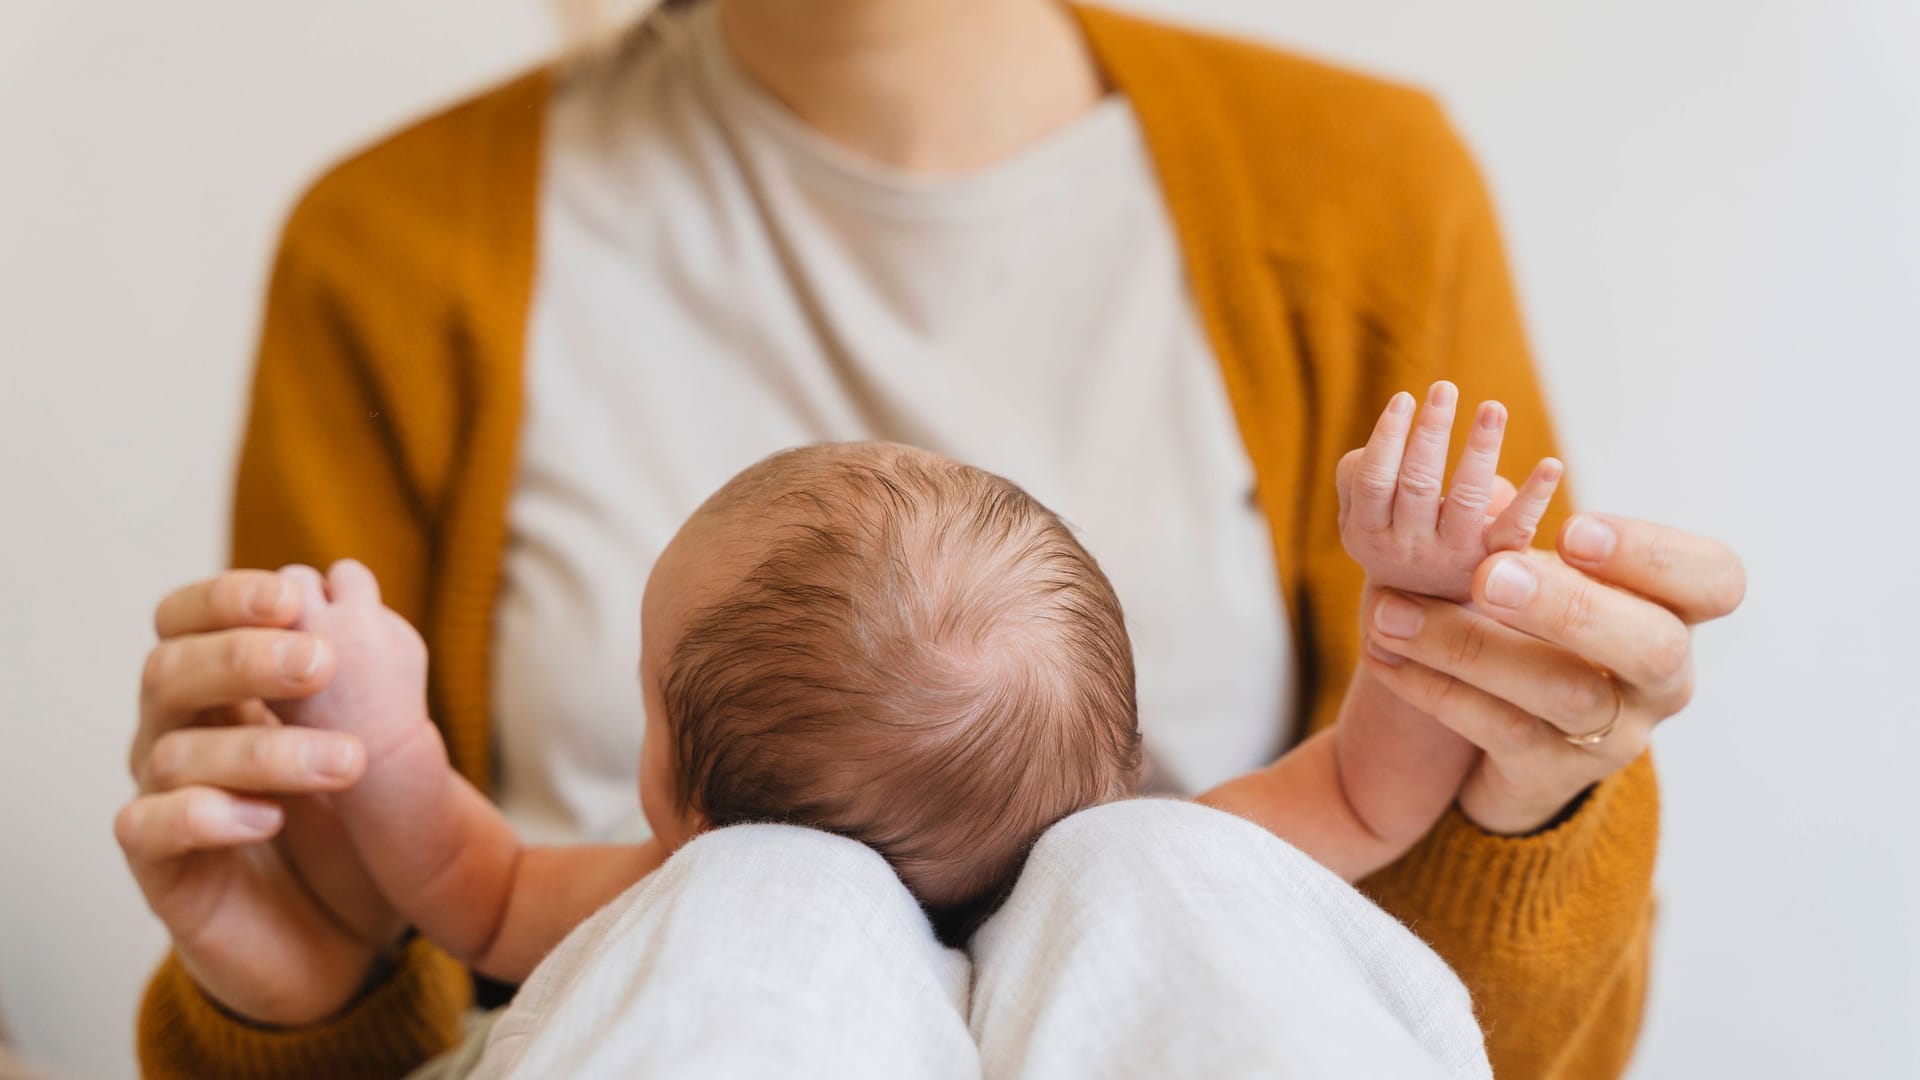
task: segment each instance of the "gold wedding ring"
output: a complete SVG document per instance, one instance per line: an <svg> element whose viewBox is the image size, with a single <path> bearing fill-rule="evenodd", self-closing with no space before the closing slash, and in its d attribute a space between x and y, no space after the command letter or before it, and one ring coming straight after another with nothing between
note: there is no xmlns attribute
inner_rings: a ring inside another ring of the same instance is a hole
<svg viewBox="0 0 1920 1080"><path fill-rule="evenodd" d="M1615 698L1615 707L1609 720L1600 728L1589 733L1577 734L1561 732L1562 738L1571 745L1584 748L1596 745L1603 741L1615 730L1622 716L1624 702L1618 686L1608 675L1607 680Z"/></svg>

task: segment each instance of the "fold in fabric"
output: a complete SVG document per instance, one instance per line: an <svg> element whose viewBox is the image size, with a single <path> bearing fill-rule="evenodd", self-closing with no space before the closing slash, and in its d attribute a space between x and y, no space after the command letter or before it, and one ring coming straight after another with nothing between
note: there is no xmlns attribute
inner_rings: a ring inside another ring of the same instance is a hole
<svg viewBox="0 0 1920 1080"><path fill-rule="evenodd" d="M1466 991L1445 964L1409 931L1317 863L1250 823L1193 803L1141 799L1094 808L1060 822L1040 840L1007 904L972 938L969 955L940 945L922 911L882 858L853 840L785 825L738 826L705 834L574 932L540 967L492 1028L475 1075L494 1077L1109 1077L1222 1076L1486 1078L1492 1076Z"/></svg>
<svg viewBox="0 0 1920 1080"><path fill-rule="evenodd" d="M1467 992L1445 963L1410 931L1318 863L1252 823L1194 803L1140 799L1093 808L1065 819L1041 838L1008 902L969 943L977 971L969 1013L986 1075L994 1077L1115 1077L1220 1076L1489 1078L1491 1073Z"/></svg>
<svg viewBox="0 0 1920 1080"><path fill-rule="evenodd" d="M702 835L572 933L536 970L493 1029L476 1075L486 1077L791 1078L978 1077L981 1069L965 1016L971 968L964 953L941 946L921 909L882 857L856 841L795 826L739 825Z"/></svg>

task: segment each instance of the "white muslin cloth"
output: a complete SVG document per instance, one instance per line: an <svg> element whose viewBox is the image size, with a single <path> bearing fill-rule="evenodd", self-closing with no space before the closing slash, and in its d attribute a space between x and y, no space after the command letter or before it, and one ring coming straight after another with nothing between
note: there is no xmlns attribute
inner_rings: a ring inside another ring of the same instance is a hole
<svg viewBox="0 0 1920 1080"><path fill-rule="evenodd" d="M851 840L790 826L742 825L704 835L573 933L539 968L488 1034L476 1075L495 1077L1137 1077L1206 1076L1488 1078L1491 1074L1465 989L1444 963L1411 933L1331 873L1265 831L1230 815L1185 802L1142 799L1090 809L1061 822L1041 838L1008 902L971 939L970 954L943 947L909 893L878 854Z"/></svg>
<svg viewBox="0 0 1920 1080"><path fill-rule="evenodd" d="M870 848L842 837L792 826L762 824L730 827L701 836L569 935L540 965L493 1027L476 1075L490 1077L760 1078L979 1077L981 1069L966 1017L971 967L965 953L940 945L925 915L886 862Z"/></svg>
<svg viewBox="0 0 1920 1080"><path fill-rule="evenodd" d="M1144 798L1085 810L1055 825L1038 842L1008 902L969 942L975 973L969 1016L986 1075L994 1077L1134 1077L1489 1078L1491 1073L1466 989L1441 959L1406 928L1328 870L1257 825L1198 804Z"/></svg>

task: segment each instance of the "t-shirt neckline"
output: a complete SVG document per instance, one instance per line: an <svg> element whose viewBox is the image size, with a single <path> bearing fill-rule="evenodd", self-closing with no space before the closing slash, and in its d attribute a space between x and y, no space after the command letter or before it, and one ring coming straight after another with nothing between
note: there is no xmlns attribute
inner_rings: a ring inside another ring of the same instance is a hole
<svg viewBox="0 0 1920 1080"><path fill-rule="evenodd" d="M799 178L858 208L911 217L972 217L1007 213L1064 188L1070 189L1091 171L1122 167L1138 150L1139 135L1128 100L1117 92L1108 94L1081 115L996 162L965 172L925 173L888 165L849 149L816 130L738 65L724 41L714 4L700 4L682 15L692 44L697 75L709 89L725 123L747 138L775 147Z"/></svg>

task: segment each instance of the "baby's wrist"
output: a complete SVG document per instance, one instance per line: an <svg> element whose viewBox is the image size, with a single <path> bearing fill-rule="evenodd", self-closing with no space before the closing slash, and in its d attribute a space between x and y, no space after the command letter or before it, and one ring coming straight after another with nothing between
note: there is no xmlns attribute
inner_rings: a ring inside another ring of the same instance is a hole
<svg viewBox="0 0 1920 1080"><path fill-rule="evenodd" d="M371 737L363 736L370 766L390 764L399 759L414 761L424 757L437 759L439 764L451 768L450 756L444 738L424 708L410 711L414 718L384 726L379 736Z"/></svg>
<svg viewBox="0 0 1920 1080"><path fill-rule="evenodd" d="M1398 574L1381 572L1368 568L1363 565L1365 575L1362 592L1363 610L1369 607L1381 591L1388 590L1462 604L1471 599L1472 580L1471 575L1461 578L1457 584L1450 585L1432 580L1422 580L1419 575L1411 573Z"/></svg>

